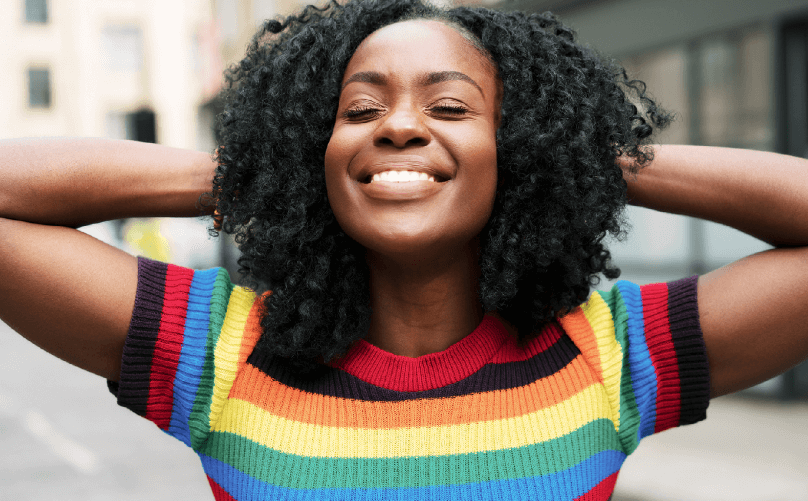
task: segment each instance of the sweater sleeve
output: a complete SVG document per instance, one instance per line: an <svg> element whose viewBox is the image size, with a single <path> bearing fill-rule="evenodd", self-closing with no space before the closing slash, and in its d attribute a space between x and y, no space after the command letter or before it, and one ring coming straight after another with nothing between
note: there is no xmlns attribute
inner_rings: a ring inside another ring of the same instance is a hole
<svg viewBox="0 0 808 501"><path fill-rule="evenodd" d="M576 314L585 319L590 328L583 343L592 347L585 355L596 366L607 392L621 444L627 454L633 453L642 437L674 427L697 422L705 418L709 399L709 368L699 318L697 298L697 276L678 281L640 286L621 280L610 291L595 291Z"/></svg>
<svg viewBox="0 0 808 501"><path fill-rule="evenodd" d="M150 420L163 430L196 449L207 437L238 370L260 334L254 292L232 285L226 270L219 268L197 271L140 257L138 261L138 283L135 304L123 354L120 381L107 383L119 404Z"/></svg>

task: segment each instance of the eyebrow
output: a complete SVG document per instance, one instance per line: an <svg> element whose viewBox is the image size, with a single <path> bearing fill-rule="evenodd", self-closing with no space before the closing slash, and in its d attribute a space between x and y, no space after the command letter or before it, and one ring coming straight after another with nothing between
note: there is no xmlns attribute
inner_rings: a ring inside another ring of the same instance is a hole
<svg viewBox="0 0 808 501"><path fill-rule="evenodd" d="M481 87L470 77L462 72L454 71L441 71L437 72L432 72L424 74L419 80L420 86L429 86L443 82L456 80L468 82L478 89L483 96L485 95ZM342 86L341 91L349 84L353 82L360 82L369 83L373 85L384 85L388 83L387 76L375 71L356 72L348 78Z"/></svg>

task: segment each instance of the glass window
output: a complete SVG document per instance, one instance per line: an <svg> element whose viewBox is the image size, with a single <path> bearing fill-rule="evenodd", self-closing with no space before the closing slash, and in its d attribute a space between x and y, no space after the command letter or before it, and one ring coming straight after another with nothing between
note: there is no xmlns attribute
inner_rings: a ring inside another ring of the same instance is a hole
<svg viewBox="0 0 808 501"><path fill-rule="evenodd" d="M698 45L694 55L698 60L700 77L692 83L697 86L701 127L698 142L702 144L770 150L774 145L772 120L771 87L772 64L771 55L771 35L763 29L752 29L705 40Z"/></svg>
<svg viewBox="0 0 808 501"><path fill-rule="evenodd" d="M108 112L105 119L106 133L106 137L117 139L126 139L138 141L156 143L156 116L154 112L149 109L145 108L134 112L129 113L117 111Z"/></svg>
<svg viewBox="0 0 808 501"><path fill-rule="evenodd" d="M29 96L28 100L30 108L49 108L51 105L51 94L50 71L46 68L28 68L28 92Z"/></svg>
<svg viewBox="0 0 808 501"><path fill-rule="evenodd" d="M701 135L699 142L703 144L719 146L730 146L737 138L736 123L733 116L736 110L737 88L737 42L729 37L705 41L696 54L698 67L698 73L702 77L696 83L700 88L700 104L698 112L700 113Z"/></svg>
<svg viewBox="0 0 808 501"><path fill-rule="evenodd" d="M649 95L653 98L666 110L675 114L676 118L669 128L662 132L657 140L662 143L674 144L687 142L689 121L687 87L687 52L684 46L676 46L662 50L646 53L630 58L626 58L622 62L630 78L636 78L646 82Z"/></svg>
<svg viewBox="0 0 808 501"><path fill-rule="evenodd" d="M47 0L25 0L25 21L29 23L48 23L48 17Z"/></svg>

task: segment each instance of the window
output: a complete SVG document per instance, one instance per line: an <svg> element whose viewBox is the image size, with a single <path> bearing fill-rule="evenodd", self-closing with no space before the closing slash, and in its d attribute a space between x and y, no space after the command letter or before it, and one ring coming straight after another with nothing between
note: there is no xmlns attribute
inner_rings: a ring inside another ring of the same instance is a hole
<svg viewBox="0 0 808 501"><path fill-rule="evenodd" d="M808 158L808 19L800 19L782 26L780 37L780 49L782 56L778 69L779 77L779 85L777 90L780 115L778 146L780 152Z"/></svg>
<svg viewBox="0 0 808 501"><path fill-rule="evenodd" d="M34 108L49 108L51 105L51 94L50 71L46 68L28 68L28 99L29 107Z"/></svg>
<svg viewBox="0 0 808 501"><path fill-rule="evenodd" d="M36 23L43 24L48 22L48 17L47 0L25 0L25 21L28 23Z"/></svg>
<svg viewBox="0 0 808 501"><path fill-rule="evenodd" d="M156 115L151 109L143 108L137 111L129 113L115 111L107 113L106 120L106 137L117 139L126 139L144 142L156 143Z"/></svg>
<svg viewBox="0 0 808 501"><path fill-rule="evenodd" d="M127 115L127 123L128 139L144 142L156 143L156 116L154 112L148 109L142 109Z"/></svg>

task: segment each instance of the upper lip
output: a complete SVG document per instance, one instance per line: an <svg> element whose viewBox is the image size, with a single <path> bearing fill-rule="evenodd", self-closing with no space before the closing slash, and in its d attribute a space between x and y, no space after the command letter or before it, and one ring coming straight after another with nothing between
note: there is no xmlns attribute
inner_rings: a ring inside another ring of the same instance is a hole
<svg viewBox="0 0 808 501"><path fill-rule="evenodd" d="M356 179L361 182L369 182L373 175L383 172L396 170L407 171L422 172L435 177L435 180L440 182L448 180L452 177L452 173L445 168L436 165L421 157L393 157L376 161L368 165L362 167L358 170Z"/></svg>

